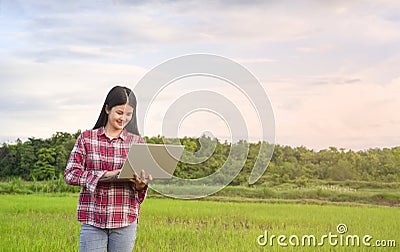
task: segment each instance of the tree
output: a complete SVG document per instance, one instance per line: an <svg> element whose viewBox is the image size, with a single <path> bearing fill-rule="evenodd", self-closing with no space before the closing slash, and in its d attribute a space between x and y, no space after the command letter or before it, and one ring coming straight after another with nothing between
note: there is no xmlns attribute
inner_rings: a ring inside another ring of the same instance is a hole
<svg viewBox="0 0 400 252"><path fill-rule="evenodd" d="M0 157L0 175L1 177L5 177L16 176L15 172L17 165L16 158L17 154L16 147L15 145L8 145L4 143L2 147L1 146Z"/></svg>
<svg viewBox="0 0 400 252"><path fill-rule="evenodd" d="M56 152L55 148L41 148L38 152L38 161L36 161L32 170L31 171L31 177L36 179L38 180L42 180L51 179L55 177L57 168L56 165Z"/></svg>
<svg viewBox="0 0 400 252"><path fill-rule="evenodd" d="M36 162L36 157L35 155L33 146L28 142L24 142L20 147L20 159L18 172L18 176L20 176L24 179L30 179L29 175L34 163Z"/></svg>

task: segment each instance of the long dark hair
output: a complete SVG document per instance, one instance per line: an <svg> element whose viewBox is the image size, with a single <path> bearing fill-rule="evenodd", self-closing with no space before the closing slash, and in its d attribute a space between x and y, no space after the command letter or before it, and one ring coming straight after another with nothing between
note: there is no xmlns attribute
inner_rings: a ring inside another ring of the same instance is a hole
<svg viewBox="0 0 400 252"><path fill-rule="evenodd" d="M110 110L115 106L123 105L127 104L133 107L133 113L131 121L124 128L129 132L139 135L137 123L136 113L137 101L135 96L133 92L129 88L120 86L114 86L109 92L107 96L101 111L98 119L93 129L97 129L105 126L107 122L108 118L108 114L106 112L106 106Z"/></svg>

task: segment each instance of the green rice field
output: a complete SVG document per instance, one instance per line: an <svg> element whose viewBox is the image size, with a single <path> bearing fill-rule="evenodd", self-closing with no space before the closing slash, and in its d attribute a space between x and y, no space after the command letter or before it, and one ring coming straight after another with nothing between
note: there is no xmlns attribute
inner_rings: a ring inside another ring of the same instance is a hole
<svg viewBox="0 0 400 252"><path fill-rule="evenodd" d="M398 251L400 244L400 208L394 207L363 205L327 205L280 203L224 202L200 200L179 200L148 197L142 206L136 243L134 251ZM30 195L0 195L0 251L78 251L80 223L76 221L77 194L62 195L52 194L32 194Z"/></svg>

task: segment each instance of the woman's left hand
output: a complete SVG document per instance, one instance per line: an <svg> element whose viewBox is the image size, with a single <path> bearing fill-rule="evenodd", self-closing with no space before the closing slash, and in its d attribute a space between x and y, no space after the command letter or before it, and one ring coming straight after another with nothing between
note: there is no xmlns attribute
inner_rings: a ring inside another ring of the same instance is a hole
<svg viewBox="0 0 400 252"><path fill-rule="evenodd" d="M136 191L137 190L143 190L147 184L151 181L152 181L152 175L151 177L150 173L146 179L145 174L144 170L141 171L141 175L139 178L139 176L135 171L134 175L134 179L129 180L134 183Z"/></svg>

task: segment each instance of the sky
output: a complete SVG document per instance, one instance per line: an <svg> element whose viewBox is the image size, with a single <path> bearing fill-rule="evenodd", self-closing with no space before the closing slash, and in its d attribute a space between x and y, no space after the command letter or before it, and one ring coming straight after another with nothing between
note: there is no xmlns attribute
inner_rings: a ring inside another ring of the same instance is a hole
<svg viewBox="0 0 400 252"><path fill-rule="evenodd" d="M0 142L12 143L18 138L23 140L29 137L46 138L59 131L73 133L93 127L108 91L115 85L124 85L132 88L150 71L160 64L179 56L201 53L222 56L241 64L257 78L267 94L274 113L276 143L295 147L302 146L316 150L334 147L356 150L400 146L400 70L400 2L396 0L371 1L342 0L322 1L314 0L294 1L262 0L170 1L62 1L40 0L36 1L0 0L0 115L1 121ZM205 89L218 92L237 105L246 121L253 140L257 140L259 131L255 113L241 93L222 81L198 79L190 83L189 79L169 85L155 102L144 135L160 135L164 108L188 92ZM222 138L229 136L229 126L216 114L201 111L188 114L180 123L179 135L198 136L206 131L217 137Z"/></svg>

